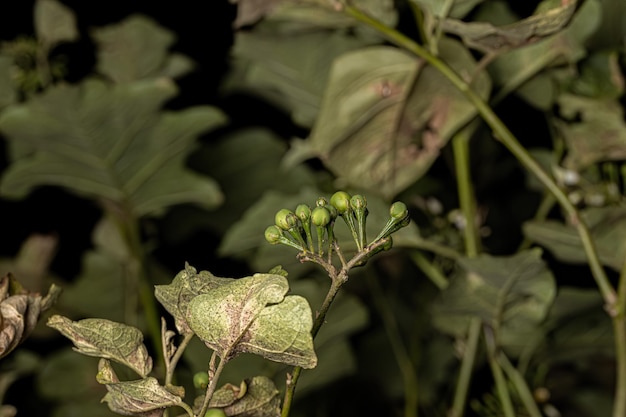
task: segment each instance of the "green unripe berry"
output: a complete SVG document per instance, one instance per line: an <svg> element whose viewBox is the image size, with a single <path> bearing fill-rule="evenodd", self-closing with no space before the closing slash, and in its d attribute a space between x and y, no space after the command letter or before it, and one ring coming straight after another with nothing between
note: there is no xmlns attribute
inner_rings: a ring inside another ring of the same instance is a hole
<svg viewBox="0 0 626 417"><path fill-rule="evenodd" d="M309 206L305 204L301 204L296 207L295 211L295 215L301 220L303 224L309 221L309 220L311 216L311 210Z"/></svg>
<svg viewBox="0 0 626 417"><path fill-rule="evenodd" d="M342 215L350 209L350 195L346 192L342 191L338 191L333 194L330 200L330 204L336 208L339 215Z"/></svg>
<svg viewBox="0 0 626 417"><path fill-rule="evenodd" d="M297 225L298 219L294 213L290 210L286 209L281 209L276 213L275 218L275 224L279 227L284 230L289 230L293 228Z"/></svg>
<svg viewBox="0 0 626 417"><path fill-rule="evenodd" d="M282 231L278 226L274 225L267 227L265 231L265 239L271 244L279 244L283 236Z"/></svg>
<svg viewBox="0 0 626 417"><path fill-rule="evenodd" d="M406 204L402 202L398 201L392 204L390 208L390 217L396 220L402 220L406 218L409 214Z"/></svg>
<svg viewBox="0 0 626 417"><path fill-rule="evenodd" d="M205 417L227 417L227 414L221 409L215 408L211 408L213 409L208 409L204 416Z"/></svg>
<svg viewBox="0 0 626 417"><path fill-rule="evenodd" d="M354 211L363 210L366 208L367 204L365 197L361 195L355 195L351 197L350 202L350 206Z"/></svg>
<svg viewBox="0 0 626 417"><path fill-rule="evenodd" d="M207 372L206 371L204 372L198 372L194 374L193 378L193 382L194 386L198 389L203 389L203 390L207 388L209 381L209 377Z"/></svg>
<svg viewBox="0 0 626 417"><path fill-rule="evenodd" d="M329 211L326 207L315 207L312 212L311 218L312 222L315 226L321 227L325 227L331 220L331 215Z"/></svg>

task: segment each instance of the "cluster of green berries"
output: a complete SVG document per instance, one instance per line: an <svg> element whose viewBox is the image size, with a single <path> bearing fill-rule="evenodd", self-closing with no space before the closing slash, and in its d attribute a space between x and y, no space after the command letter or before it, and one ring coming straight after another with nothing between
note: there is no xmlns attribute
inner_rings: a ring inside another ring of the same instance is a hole
<svg viewBox="0 0 626 417"><path fill-rule="evenodd" d="M331 253L334 239L334 225L337 218L341 216L350 230L359 252L364 250L367 246L366 229L366 219L368 215L367 200L361 195L350 196L346 191L337 191L328 201L323 197L318 198L313 209L305 204L298 205L294 211L287 209L280 209L275 216L275 225L269 226L265 232L265 239L272 244L284 244L303 252L318 253L321 257L326 246ZM391 234L408 225L410 221L408 210L405 204L401 202L394 202L390 208L390 218L383 229L370 245L383 239L388 239L386 250L391 247ZM316 236L316 243L313 239L313 232Z"/></svg>

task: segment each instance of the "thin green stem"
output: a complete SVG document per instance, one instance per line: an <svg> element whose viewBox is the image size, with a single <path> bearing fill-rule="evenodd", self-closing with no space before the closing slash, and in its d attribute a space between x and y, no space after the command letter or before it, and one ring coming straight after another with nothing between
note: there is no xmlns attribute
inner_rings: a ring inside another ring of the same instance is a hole
<svg viewBox="0 0 626 417"><path fill-rule="evenodd" d="M470 383L476 356L482 328L482 322L480 318L475 317L470 320L467 338L463 352L461 365L452 406L448 414L449 417L462 417L464 413Z"/></svg>
<svg viewBox="0 0 626 417"><path fill-rule="evenodd" d="M472 257L477 256L481 249L480 237L478 227L476 223L476 207L470 169L469 142L470 137L475 128L476 124L472 123L464 128L453 137L452 142L452 146L454 157L459 203L465 219L465 226L463 230L465 246L465 252L468 257Z"/></svg>
<svg viewBox="0 0 626 417"><path fill-rule="evenodd" d="M492 330L485 326L483 332L487 349L488 361L493 375L497 393L500 401L504 417L515 417L515 413L507 383L497 357L497 349Z"/></svg>
<svg viewBox="0 0 626 417"><path fill-rule="evenodd" d="M410 256L413 261L418 268L426 275L435 286L441 290L443 290L448 287L449 281L439 268L438 268L429 260L418 250L414 250L410 252Z"/></svg>
<svg viewBox="0 0 626 417"><path fill-rule="evenodd" d="M415 243L414 247L421 250L427 251L446 258L453 259L457 259L462 256L459 252L454 249L444 245L438 243L431 240L419 238Z"/></svg>
<svg viewBox="0 0 626 417"><path fill-rule="evenodd" d="M403 378L405 396L404 417L418 417L418 412L419 388L417 375L415 371L415 367L405 346L396 320L377 278L371 274L366 274L367 281L375 305L381 318L395 358Z"/></svg>
<svg viewBox="0 0 626 417"><path fill-rule="evenodd" d="M507 375L509 379L513 384L530 417L542 417L542 414L535 401L533 395L526 382L526 381L519 371L514 367L502 351L498 356L498 361L501 367Z"/></svg>
<svg viewBox="0 0 626 417"><path fill-rule="evenodd" d="M471 89L470 85L447 64L405 35L345 3L343 9L345 13L380 33L391 42L420 57L434 67L452 83L475 107L483 119L492 129L496 137L518 160L527 170L534 174L539 181L552 193L567 215L570 222L577 228L594 279L602 295L609 312L615 310L616 296L615 290L611 285L599 260L596 249L587 226L580 217L578 211L571 203L566 195L521 144L485 101Z"/></svg>

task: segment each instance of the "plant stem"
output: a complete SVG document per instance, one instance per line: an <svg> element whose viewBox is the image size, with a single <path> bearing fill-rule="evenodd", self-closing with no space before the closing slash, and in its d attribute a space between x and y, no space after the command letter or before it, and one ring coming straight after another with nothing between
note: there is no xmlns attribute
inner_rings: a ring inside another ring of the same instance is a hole
<svg viewBox="0 0 626 417"><path fill-rule="evenodd" d="M467 339L463 353L460 372L456 387L452 406L448 414L449 417L462 417L464 413L472 372L478 348L478 344L482 327L481 319L477 317L473 317L470 322L469 326Z"/></svg>
<svg viewBox="0 0 626 417"><path fill-rule="evenodd" d="M476 212L473 185L471 180L469 146L469 139L477 124L473 123L466 127L453 138L453 148L459 203L465 219L464 237L465 251L467 257L476 257L480 251L480 244L478 226L476 222ZM450 415L456 417L462 417L464 413L472 375L473 367L478 349L479 337L482 326L482 320L478 317L473 317L468 327L468 335L465 348L463 352L462 361Z"/></svg>
<svg viewBox="0 0 626 417"><path fill-rule="evenodd" d="M451 259L457 259L462 255L454 249L449 247L427 239L420 238L414 246L415 248L431 252L437 255L445 257Z"/></svg>
<svg viewBox="0 0 626 417"><path fill-rule="evenodd" d="M404 384L405 399L404 414L405 417L418 417L418 380L414 365L403 342L398 326L397 322L382 289L376 277L371 274L366 274L367 281L375 305L381 318L395 358L402 375Z"/></svg>
<svg viewBox="0 0 626 417"><path fill-rule="evenodd" d="M497 349L492 330L486 326L484 326L484 331L485 343L487 348L488 360L493 375L497 393L500 400L501 405L504 417L515 417L515 413L513 405L507 385L507 383L497 359Z"/></svg>
<svg viewBox="0 0 626 417"><path fill-rule="evenodd" d="M511 363L502 351L498 356L498 362L507 375L509 379L514 385L521 400L529 414L529 417L543 417L524 378L516 368Z"/></svg>
<svg viewBox="0 0 626 417"><path fill-rule="evenodd" d="M576 228L580 236L593 276L606 304L607 312L615 311L616 294L599 260L595 246L591 238L588 228L580 217L576 208L572 205L567 196L519 142L516 138L485 101L471 89L470 85L447 64L405 35L347 4L343 4L343 9L345 13L380 33L391 42L422 58L434 67L452 83L475 107L483 119L492 129L496 137L518 160L527 170L534 174L539 181L551 192L568 216L570 221Z"/></svg>
<svg viewBox="0 0 626 417"><path fill-rule="evenodd" d="M216 369L215 366L215 362L217 358L217 353L214 351L211 357L209 368L209 372L210 380L206 391L205 396L201 410L197 416L200 417L204 416L208 410L210 401L216 389L219 378L224 368L227 361L223 359L220 359Z"/></svg>
<svg viewBox="0 0 626 417"><path fill-rule="evenodd" d="M481 246L478 227L476 224L476 207L470 169L469 145L469 141L471 134L475 129L476 123L471 123L454 136L452 140L452 145L454 157L458 194L460 206L465 218L465 226L463 230L465 246L465 252L468 257L473 257L478 255Z"/></svg>
<svg viewBox="0 0 626 417"><path fill-rule="evenodd" d="M443 290L448 287L449 283L447 278L441 271L418 250L414 250L410 252L410 256L413 261L438 289Z"/></svg>

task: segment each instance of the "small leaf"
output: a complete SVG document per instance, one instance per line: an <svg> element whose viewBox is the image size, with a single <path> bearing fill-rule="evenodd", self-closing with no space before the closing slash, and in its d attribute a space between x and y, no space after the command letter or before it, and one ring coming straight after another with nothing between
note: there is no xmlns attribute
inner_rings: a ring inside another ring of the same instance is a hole
<svg viewBox="0 0 626 417"><path fill-rule="evenodd" d="M76 351L85 355L105 358L113 360L127 366L143 377L147 376L152 368L152 361L143 342L143 336L139 330L131 326L102 319L85 319L74 322L62 316L54 315L48 321L47 325L57 330L74 342Z"/></svg>
<svg viewBox="0 0 626 417"><path fill-rule="evenodd" d="M315 367L316 361L311 334L312 322L311 311L306 300L298 296L284 297L289 288L287 280L283 276L267 274L256 274L252 276L239 279L196 297L189 303L188 320L189 326L208 347L216 351L223 360L229 360L241 352L251 352L271 360L307 368Z"/></svg>
<svg viewBox="0 0 626 417"><path fill-rule="evenodd" d="M79 36L73 11L56 0L38 0L35 2L34 15L35 30L38 39L49 48L63 42L71 42L77 40Z"/></svg>
<svg viewBox="0 0 626 417"><path fill-rule="evenodd" d="M576 9L576 0L568 0L561 2L558 6L547 9L542 9L531 16L509 25L498 27L486 22L465 22L453 19L446 19L442 24L443 30L460 36L464 43L473 48L486 52L493 52L503 49L516 48L549 36L561 30L571 19Z"/></svg>
<svg viewBox="0 0 626 417"><path fill-rule="evenodd" d="M101 359L99 363L99 370L98 374L100 383L105 384L108 392L102 400L107 403L110 409L115 412L124 415L130 415L141 414L146 416L161 416L164 409L168 407L180 405L183 401L182 398L172 393L165 387L161 386L156 378L150 377L144 378L139 380L119 382L109 362L105 359Z"/></svg>
<svg viewBox="0 0 626 417"><path fill-rule="evenodd" d="M196 269L187 264L184 269L177 274L171 284L155 286L155 297L174 318L177 329L181 334L187 334L192 332L187 323L187 314L189 302L198 295L207 293L216 288L234 281L232 278L222 278L216 277L207 271L201 271L197 273Z"/></svg>
<svg viewBox="0 0 626 417"><path fill-rule="evenodd" d="M175 40L175 36L172 32L161 27L154 21L142 15L134 15L119 23L94 30L92 34L98 46L97 55L98 60L97 65L98 71L118 83L128 82L151 77L158 77L166 74L178 76L187 72L193 67L193 63L188 59L172 62L168 50ZM173 72L173 63L177 68Z"/></svg>
<svg viewBox="0 0 626 417"><path fill-rule="evenodd" d="M499 331L498 336L501 344L513 355L517 355L535 334L536 327L545 319L556 293L556 287L553 275L541 259L541 249L532 249L507 257L497 257L484 255L474 258L462 258L458 261L462 271L452 279L448 288L442 292L440 300L434 303L433 315L436 326L445 332L461 337L465 334L470 317L478 317L486 324Z"/></svg>
<svg viewBox="0 0 626 417"><path fill-rule="evenodd" d="M280 409L281 399L280 394L273 381L266 377L262 376L257 376L253 378L245 381L239 387L229 384L227 384L216 391L210 402L210 407L218 407L223 409L227 416L236 417L276 417L280 416Z"/></svg>
<svg viewBox="0 0 626 417"><path fill-rule="evenodd" d="M598 253L599 259L602 264L618 271L622 269L626 252L626 243L622 237L626 232L626 208L620 206L615 207L590 208L581 212L581 216L589 228ZM555 257L561 261L581 264L587 262L587 257L578 233L574 227L553 220L537 221L533 220L523 224L523 232L528 238L552 252Z"/></svg>

